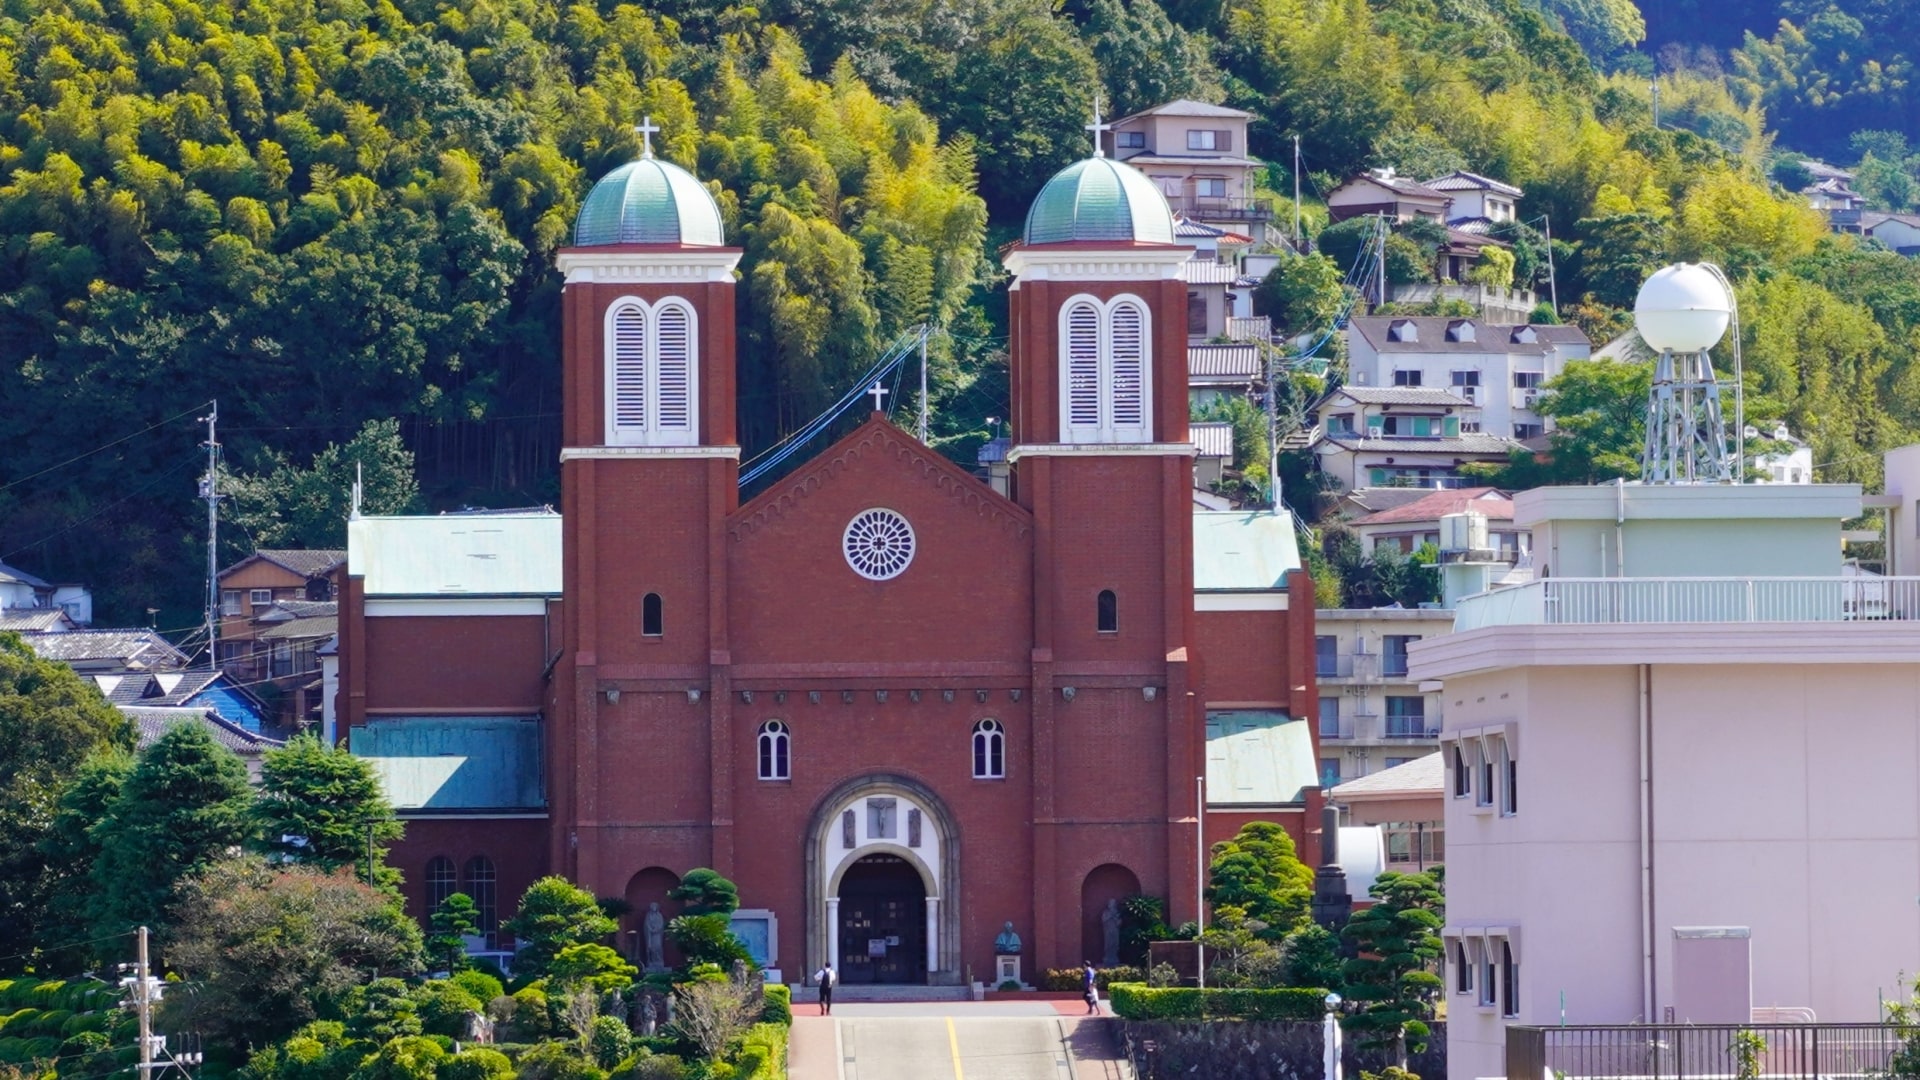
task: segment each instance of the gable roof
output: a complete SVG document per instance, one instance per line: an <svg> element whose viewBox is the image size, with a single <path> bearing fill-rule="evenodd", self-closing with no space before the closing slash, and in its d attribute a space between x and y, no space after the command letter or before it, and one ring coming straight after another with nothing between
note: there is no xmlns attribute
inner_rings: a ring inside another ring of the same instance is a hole
<svg viewBox="0 0 1920 1080"><path fill-rule="evenodd" d="M1402 197L1450 202L1452 196L1407 177L1370 172L1351 177L1331 194L1336 196L1340 191L1357 184L1370 184Z"/></svg>
<svg viewBox="0 0 1920 1080"><path fill-rule="evenodd" d="M45 632L64 632L77 626L62 608L0 608L0 631L12 631L24 633Z"/></svg>
<svg viewBox="0 0 1920 1080"><path fill-rule="evenodd" d="M53 585L33 575L0 562L0 584L21 584L37 589L51 589Z"/></svg>
<svg viewBox="0 0 1920 1080"><path fill-rule="evenodd" d="M1243 382L1264 377L1264 368L1257 345L1248 343L1188 345L1187 354L1190 383L1207 382Z"/></svg>
<svg viewBox="0 0 1920 1080"><path fill-rule="evenodd" d="M1199 457L1224 458L1230 461L1233 457L1233 427L1229 421L1196 421L1189 425L1191 440L1199 452Z"/></svg>
<svg viewBox="0 0 1920 1080"><path fill-rule="evenodd" d="M545 509L531 512L405 516L365 516L349 521L348 574L363 578L365 597L453 597L558 596L561 592L561 516Z"/></svg>
<svg viewBox="0 0 1920 1080"><path fill-rule="evenodd" d="M1512 498L1493 486L1435 490L1407 503L1374 512L1350 521L1351 526L1382 525L1435 521L1442 516L1472 510L1482 513L1490 520L1513 520Z"/></svg>
<svg viewBox="0 0 1920 1080"><path fill-rule="evenodd" d="M130 668L178 668L187 665L188 657L152 629L76 629L63 631L24 634L23 639L42 658L69 663L115 660Z"/></svg>
<svg viewBox="0 0 1920 1080"><path fill-rule="evenodd" d="M269 624L255 635L256 640L269 641L284 640L293 641L332 637L337 631L337 616L332 613L307 618L293 619Z"/></svg>
<svg viewBox="0 0 1920 1080"><path fill-rule="evenodd" d="M249 731L221 717L210 708L147 706L117 704L117 709L135 725L139 749L143 749L157 741L173 726L183 723L201 724L207 728L217 743L243 757L256 757L268 750L283 747L285 743Z"/></svg>
<svg viewBox="0 0 1920 1080"><path fill-rule="evenodd" d="M1436 191L1453 191L1484 190L1519 198L1525 193L1515 186L1464 170L1457 170L1449 174L1425 182L1425 186Z"/></svg>
<svg viewBox="0 0 1920 1080"><path fill-rule="evenodd" d="M266 612L254 619L255 623L281 623L336 615L338 610L338 601L277 600L273 603Z"/></svg>
<svg viewBox="0 0 1920 1080"><path fill-rule="evenodd" d="M1920 230L1920 214L1900 213L1880 211L1863 211L1860 218L1860 224L1863 231L1869 232L1890 221Z"/></svg>
<svg viewBox="0 0 1920 1080"><path fill-rule="evenodd" d="M91 678L110 702L119 705L185 706L193 698L224 677L219 670L199 670L160 672L133 671L95 674Z"/></svg>
<svg viewBox="0 0 1920 1080"><path fill-rule="evenodd" d="M256 560L268 561L296 575L306 578L321 577L346 560L349 554L343 550L327 549L258 549L253 553L221 571L219 576L224 577Z"/></svg>
<svg viewBox="0 0 1920 1080"><path fill-rule="evenodd" d="M1336 786L1329 793L1331 798L1340 801L1427 796L1441 798L1444 793L1444 761L1441 753L1435 752Z"/></svg>
<svg viewBox="0 0 1920 1080"><path fill-rule="evenodd" d="M1335 390L1331 396L1343 396L1357 404L1404 405L1423 405L1456 408L1474 408L1473 403L1447 389L1439 387L1382 387L1347 385Z"/></svg>
<svg viewBox="0 0 1920 1080"><path fill-rule="evenodd" d="M1140 117L1153 116L1193 116L1250 119L1254 114L1224 106L1211 104L1191 99L1177 99L1130 115L1113 122L1117 125Z"/></svg>
<svg viewBox="0 0 1920 1080"><path fill-rule="evenodd" d="M1449 325L1462 320L1441 316L1355 316L1349 320L1349 333L1358 334L1370 345L1380 352L1515 354L1545 355L1553 344L1591 345L1584 333L1574 326L1554 324L1529 324L1537 339L1532 343L1514 340L1513 326L1489 323L1478 319L1469 320L1485 333L1477 333L1475 341L1449 341L1446 332ZM1394 340L1388 331L1398 323L1412 323L1418 338L1415 342Z"/></svg>

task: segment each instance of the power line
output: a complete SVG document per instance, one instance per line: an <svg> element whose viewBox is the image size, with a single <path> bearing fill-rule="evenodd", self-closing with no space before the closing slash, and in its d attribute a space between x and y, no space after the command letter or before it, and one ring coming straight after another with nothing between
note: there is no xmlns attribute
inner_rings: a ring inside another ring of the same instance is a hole
<svg viewBox="0 0 1920 1080"><path fill-rule="evenodd" d="M4 491L25 482L47 474L130 440L187 416L193 415L212 403L201 404L151 425L146 428L136 431L66 460L0 486L0 491Z"/></svg>
<svg viewBox="0 0 1920 1080"><path fill-rule="evenodd" d="M186 466L196 464L196 458L189 457L120 498L99 508L93 512L31 542L0 555L0 561L45 544L77 527L85 524L144 493L183 470Z"/></svg>

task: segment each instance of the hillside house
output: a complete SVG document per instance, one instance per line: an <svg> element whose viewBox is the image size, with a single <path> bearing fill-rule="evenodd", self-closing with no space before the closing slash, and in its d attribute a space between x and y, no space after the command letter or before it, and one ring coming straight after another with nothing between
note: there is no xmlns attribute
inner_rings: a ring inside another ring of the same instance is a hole
<svg viewBox="0 0 1920 1080"><path fill-rule="evenodd" d="M1863 211L1859 216L1859 230L1862 235L1877 241L1901 255L1909 257L1920 255L1920 214L1896 213L1877 211Z"/></svg>
<svg viewBox="0 0 1920 1080"><path fill-rule="evenodd" d="M255 622L281 601L325 602L335 599L332 575L345 561L345 551L321 549L260 549L219 573L221 620L219 629L218 664L246 682L268 677L270 644L256 639L265 625Z"/></svg>
<svg viewBox="0 0 1920 1080"><path fill-rule="evenodd" d="M1535 408L1543 384L1561 373L1569 361L1589 358L1592 344L1578 328L1562 325L1499 325L1468 318L1365 316L1352 319L1347 332L1350 379L1355 386L1444 388L1478 407L1478 433L1519 441L1535 438L1546 432L1546 420Z"/></svg>
<svg viewBox="0 0 1920 1080"><path fill-rule="evenodd" d="M1121 118L1102 137L1105 151L1143 172L1166 197L1172 210L1188 219L1247 234L1255 243L1261 242L1273 214L1271 202L1255 194L1262 163L1248 153L1247 127L1253 113L1182 98Z"/></svg>
<svg viewBox="0 0 1920 1080"><path fill-rule="evenodd" d="M61 611L71 626L89 626L92 621L92 601L90 590L79 584L55 584L4 563L0 563L0 619L11 613ZM0 622L0 629L25 629L25 626L9 626Z"/></svg>
<svg viewBox="0 0 1920 1080"><path fill-rule="evenodd" d="M1412 501L1352 518L1345 523L1358 537L1363 551L1370 555L1380 546L1390 546L1407 555L1430 543L1437 549L1442 546L1441 519L1448 515L1472 511L1487 518L1490 546L1497 557L1511 563L1531 544L1528 532L1513 525L1513 502L1509 495L1493 487L1480 486L1431 491Z"/></svg>
<svg viewBox="0 0 1920 1080"><path fill-rule="evenodd" d="M1524 193L1517 187L1477 174L1462 170L1425 182L1427 188L1447 194L1452 199L1446 222L1449 227L1470 233L1481 234L1496 225L1517 220L1517 203Z"/></svg>
<svg viewBox="0 0 1920 1080"><path fill-rule="evenodd" d="M1400 223L1423 218L1443 226L1448 221L1453 203L1452 195L1406 177L1397 176L1389 167L1353 177L1326 197L1330 220L1337 222L1366 215L1385 214Z"/></svg>
<svg viewBox="0 0 1920 1080"><path fill-rule="evenodd" d="M188 657L155 631L148 629L77 629L68 631L24 634L23 638L39 657L64 663L83 675L135 672L170 672L187 668Z"/></svg>
<svg viewBox="0 0 1920 1080"><path fill-rule="evenodd" d="M1463 481L1458 468L1469 462L1503 462L1520 446L1509 438L1482 433L1474 403L1445 387L1399 386L1345 386L1327 395L1316 407L1317 424L1306 439L1320 471L1341 491L1362 487L1399 486L1426 488L1459 486Z"/></svg>

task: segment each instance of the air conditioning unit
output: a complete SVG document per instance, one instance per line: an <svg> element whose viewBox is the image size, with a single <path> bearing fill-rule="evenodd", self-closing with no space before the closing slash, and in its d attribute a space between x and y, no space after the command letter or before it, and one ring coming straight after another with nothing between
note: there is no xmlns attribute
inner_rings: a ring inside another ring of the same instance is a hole
<svg viewBox="0 0 1920 1080"><path fill-rule="evenodd" d="M1469 402L1477 402L1477 395L1478 387L1467 385L1454 387L1458 395Z"/></svg>
<svg viewBox="0 0 1920 1080"><path fill-rule="evenodd" d="M1523 408L1532 409L1536 407L1539 391L1534 389L1527 389L1523 395Z"/></svg>

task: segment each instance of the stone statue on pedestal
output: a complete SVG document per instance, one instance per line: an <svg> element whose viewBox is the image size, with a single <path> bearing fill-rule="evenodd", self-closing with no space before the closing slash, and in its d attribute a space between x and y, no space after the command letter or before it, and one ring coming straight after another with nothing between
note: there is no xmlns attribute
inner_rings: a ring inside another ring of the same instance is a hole
<svg viewBox="0 0 1920 1080"><path fill-rule="evenodd" d="M1118 966L1119 961L1120 934L1122 917L1116 899L1109 899L1100 916L1103 934L1103 952L1102 965L1108 967Z"/></svg>
<svg viewBox="0 0 1920 1080"><path fill-rule="evenodd" d="M1002 932L995 939L995 951L997 955L1018 955L1021 951L1021 939L1015 931L1011 920L1004 923Z"/></svg>
<svg viewBox="0 0 1920 1080"><path fill-rule="evenodd" d="M651 903L643 921L645 939L645 971L665 970L663 940L666 921L659 909L659 903Z"/></svg>

